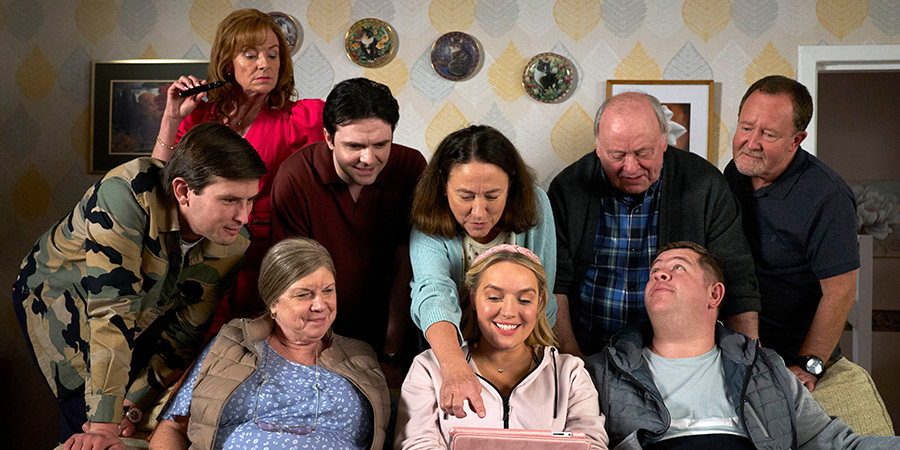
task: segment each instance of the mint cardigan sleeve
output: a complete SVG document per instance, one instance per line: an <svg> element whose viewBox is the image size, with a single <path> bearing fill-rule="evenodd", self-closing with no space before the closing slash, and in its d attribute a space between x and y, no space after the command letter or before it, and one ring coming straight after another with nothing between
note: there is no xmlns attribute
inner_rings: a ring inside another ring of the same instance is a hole
<svg viewBox="0 0 900 450"><path fill-rule="evenodd" d="M462 244L459 236L449 239L423 233L414 227L410 239L410 257L413 273L411 284L411 297L410 313L413 321L423 333L433 324L442 321L451 322L459 330L461 312L457 282L462 278Z"/></svg>

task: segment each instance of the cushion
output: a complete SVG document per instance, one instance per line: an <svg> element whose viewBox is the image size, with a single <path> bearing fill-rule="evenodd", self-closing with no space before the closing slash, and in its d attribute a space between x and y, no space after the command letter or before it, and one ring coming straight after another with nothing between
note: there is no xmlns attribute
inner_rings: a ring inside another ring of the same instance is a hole
<svg viewBox="0 0 900 450"><path fill-rule="evenodd" d="M829 415L838 417L860 435L871 435L894 436L894 431L891 419L882 399L877 390L873 380L866 370L842 357L829 368L817 383L812 394L813 398L818 402Z"/></svg>

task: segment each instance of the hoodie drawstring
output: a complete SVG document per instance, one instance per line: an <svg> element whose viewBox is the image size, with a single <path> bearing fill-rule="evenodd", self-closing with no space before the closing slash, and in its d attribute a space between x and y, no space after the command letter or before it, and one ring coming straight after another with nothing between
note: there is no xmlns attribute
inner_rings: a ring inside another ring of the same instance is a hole
<svg viewBox="0 0 900 450"><path fill-rule="evenodd" d="M551 356L553 360L554 370L554 381L555 385L554 394L554 407L553 418L556 419L558 415L558 394L559 390L558 377L557 363L556 356L556 348L551 346Z"/></svg>

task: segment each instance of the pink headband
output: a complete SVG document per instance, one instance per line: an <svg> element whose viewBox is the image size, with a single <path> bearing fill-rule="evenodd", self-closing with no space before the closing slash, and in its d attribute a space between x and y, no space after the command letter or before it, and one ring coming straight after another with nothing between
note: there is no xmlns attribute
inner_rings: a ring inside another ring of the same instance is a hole
<svg viewBox="0 0 900 450"><path fill-rule="evenodd" d="M508 244L501 244L490 248L477 257L473 262L474 264L492 254L505 251L514 253L518 253L526 256L530 259L539 264L541 264L539 257L529 249L521 246Z"/></svg>

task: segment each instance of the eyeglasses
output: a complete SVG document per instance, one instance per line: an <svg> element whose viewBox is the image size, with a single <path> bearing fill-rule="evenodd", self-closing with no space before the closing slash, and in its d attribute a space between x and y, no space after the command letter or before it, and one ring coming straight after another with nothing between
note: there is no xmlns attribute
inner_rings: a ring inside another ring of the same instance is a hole
<svg viewBox="0 0 900 450"><path fill-rule="evenodd" d="M261 390L266 381L266 377L263 373L263 379L258 388L253 421L260 430L268 432L276 432L287 433L297 435L307 435L316 429L319 410L319 373L318 366L315 367L315 381L313 388L316 393L316 409L314 423L312 426L283 426L258 420L258 406Z"/></svg>

